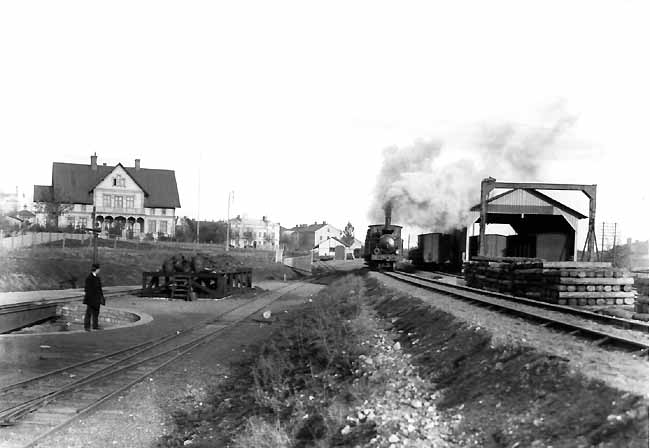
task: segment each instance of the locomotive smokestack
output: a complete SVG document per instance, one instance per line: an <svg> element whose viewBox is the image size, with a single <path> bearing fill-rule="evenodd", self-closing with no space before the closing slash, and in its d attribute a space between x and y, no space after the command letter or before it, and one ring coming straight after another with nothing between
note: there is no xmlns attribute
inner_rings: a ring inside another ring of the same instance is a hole
<svg viewBox="0 0 650 448"><path fill-rule="evenodd" d="M392 204L389 200L385 205L384 207L385 215L385 226L387 227L391 225L392 213Z"/></svg>

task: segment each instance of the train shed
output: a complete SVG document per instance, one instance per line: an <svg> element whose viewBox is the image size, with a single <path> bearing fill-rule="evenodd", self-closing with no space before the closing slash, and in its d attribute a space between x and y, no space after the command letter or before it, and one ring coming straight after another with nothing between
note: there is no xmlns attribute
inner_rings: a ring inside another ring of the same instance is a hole
<svg viewBox="0 0 650 448"><path fill-rule="evenodd" d="M550 261L576 261L578 245L577 238L578 221L588 217L579 212L533 188L514 188L487 199L486 220L485 225L496 224L508 224L516 234L512 235L485 235L486 255L491 256L526 257L541 258ZM481 224L481 203L470 208L470 216L466 246L467 259L479 254L479 235L472 236L474 224Z"/></svg>

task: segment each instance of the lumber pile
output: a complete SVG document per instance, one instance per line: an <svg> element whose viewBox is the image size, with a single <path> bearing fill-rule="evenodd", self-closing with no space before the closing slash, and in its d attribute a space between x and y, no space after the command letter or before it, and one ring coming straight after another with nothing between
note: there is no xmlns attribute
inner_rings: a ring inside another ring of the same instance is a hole
<svg viewBox="0 0 650 448"><path fill-rule="evenodd" d="M648 273L634 273L634 286L637 291L638 295L635 302L634 309L635 314L634 318L647 321L649 320L649 298L648 277Z"/></svg>
<svg viewBox="0 0 650 448"><path fill-rule="evenodd" d="M465 265L465 279L468 286L515 295L557 304L574 306L601 305L631 305L635 303L634 278L624 269L612 268L611 263L575 262L549 262L537 259L523 258L496 258L478 257Z"/></svg>

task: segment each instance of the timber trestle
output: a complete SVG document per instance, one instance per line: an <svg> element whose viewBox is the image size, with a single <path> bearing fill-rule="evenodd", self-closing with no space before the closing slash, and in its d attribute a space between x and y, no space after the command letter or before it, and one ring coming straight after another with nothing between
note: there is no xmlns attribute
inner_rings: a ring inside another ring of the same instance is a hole
<svg viewBox="0 0 650 448"><path fill-rule="evenodd" d="M183 299L189 301L199 297L204 298L222 298L239 291L252 288L252 269L242 269L237 271L219 272L208 271L196 273L192 272L179 272L171 274L160 271L154 272L143 272L142 283L142 296L149 297L165 297Z"/></svg>

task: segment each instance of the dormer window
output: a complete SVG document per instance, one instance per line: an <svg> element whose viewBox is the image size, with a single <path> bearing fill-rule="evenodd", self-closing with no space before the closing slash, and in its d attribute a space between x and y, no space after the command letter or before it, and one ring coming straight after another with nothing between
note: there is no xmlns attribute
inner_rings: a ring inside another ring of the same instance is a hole
<svg viewBox="0 0 650 448"><path fill-rule="evenodd" d="M119 175L117 175L112 179L113 181L113 186L120 187L125 187L125 178Z"/></svg>

